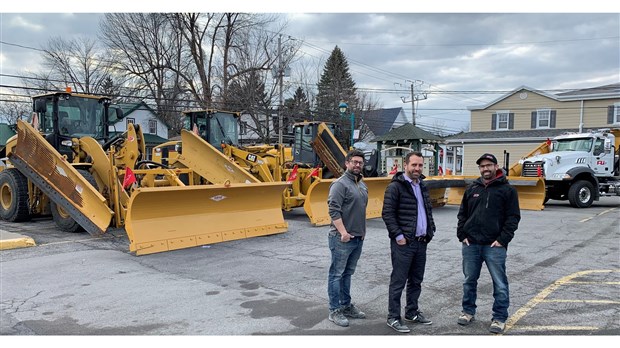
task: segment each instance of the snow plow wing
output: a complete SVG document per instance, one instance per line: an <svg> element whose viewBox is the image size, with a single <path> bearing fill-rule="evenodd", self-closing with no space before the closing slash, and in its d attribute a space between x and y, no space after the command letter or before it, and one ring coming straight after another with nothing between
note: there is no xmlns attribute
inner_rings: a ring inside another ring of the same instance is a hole
<svg viewBox="0 0 620 348"><path fill-rule="evenodd" d="M533 177L508 176L508 182L517 189L520 209L531 210L544 210L545 192L544 178ZM460 205L466 187L480 176L445 176L445 178L449 178L457 180L463 180L464 186L452 187L448 190L447 204L456 205Z"/></svg>
<svg viewBox="0 0 620 348"><path fill-rule="evenodd" d="M331 221L328 211L327 199L330 185L335 179L325 179L315 181L308 190L304 204L304 209L310 220L313 226L328 225ZM363 178L368 188L368 205L366 211L366 215L367 219L381 217L384 196L387 186L391 180L391 177L376 177L372 178ZM447 203L447 197L446 192L448 187L461 185L466 186L463 180L442 179L444 177L429 177L423 181L429 189L432 207L441 207Z"/></svg>
<svg viewBox="0 0 620 348"><path fill-rule="evenodd" d="M109 226L113 212L108 207L105 199L98 191L45 140L42 135L26 122L19 120L17 124L17 144L8 156L12 164L52 200L62 208L91 235L99 235L104 233Z"/></svg>
<svg viewBox="0 0 620 348"><path fill-rule="evenodd" d="M233 184L229 185L203 185L179 187L158 187L140 188L134 191L129 202L125 227L130 243L130 251L138 255L148 254L240 239L286 232L289 226L284 220L281 208L281 197L288 184L281 182L273 183Z"/></svg>

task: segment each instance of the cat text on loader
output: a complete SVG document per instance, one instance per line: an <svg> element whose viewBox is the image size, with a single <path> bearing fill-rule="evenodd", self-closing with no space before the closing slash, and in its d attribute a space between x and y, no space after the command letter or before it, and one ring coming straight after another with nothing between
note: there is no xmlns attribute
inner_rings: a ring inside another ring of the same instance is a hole
<svg viewBox="0 0 620 348"><path fill-rule="evenodd" d="M64 145L72 151L73 158L71 162L51 145L40 132L28 123L18 121L16 138L7 147L8 164L14 175L16 171L24 176L63 212L65 220L73 220L92 235L103 234L111 224L125 228L130 242L130 251L138 255L147 254L269 234L285 232L287 227L279 207L280 193L286 185L257 183L253 184L190 185L200 181L197 173L189 169L153 167L151 161L141 161L144 154L143 134L130 123L126 132L102 144L94 138L87 136L64 141ZM2 209L10 212L18 208L28 213L30 206L29 200L25 205L20 201L29 195L23 193L26 181L22 179L18 184L0 178L2 193ZM252 205L247 202L248 194L264 197L268 200ZM48 117L42 108L37 108L43 119ZM268 201L270 197L275 197L274 203Z"/></svg>

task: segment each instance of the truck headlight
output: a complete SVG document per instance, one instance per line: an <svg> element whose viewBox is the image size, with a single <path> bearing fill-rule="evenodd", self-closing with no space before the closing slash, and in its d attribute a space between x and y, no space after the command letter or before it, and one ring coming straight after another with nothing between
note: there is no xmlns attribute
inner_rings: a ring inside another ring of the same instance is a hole
<svg viewBox="0 0 620 348"><path fill-rule="evenodd" d="M556 173L552 175L552 178L555 179L562 180L566 180L571 179L571 176L569 174L565 173Z"/></svg>

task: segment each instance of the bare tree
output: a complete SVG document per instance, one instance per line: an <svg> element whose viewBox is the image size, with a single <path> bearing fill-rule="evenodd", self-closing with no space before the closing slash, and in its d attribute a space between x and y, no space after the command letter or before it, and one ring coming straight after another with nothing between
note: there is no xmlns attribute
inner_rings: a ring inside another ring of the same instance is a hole
<svg viewBox="0 0 620 348"><path fill-rule="evenodd" d="M98 46L97 42L94 38L82 37L72 40L68 40L58 37L49 40L44 48L43 64L49 72L48 81L54 90L63 90L67 87L71 87L73 91L92 94L101 92L104 82L110 77L110 62L104 59L103 51Z"/></svg>
<svg viewBox="0 0 620 348"><path fill-rule="evenodd" d="M173 133L178 132L182 125L182 121L180 117L180 108L187 104L186 89L178 72L183 70L186 65L182 59L182 35L170 25L168 14L152 13L108 13L100 24L100 37L112 54L110 58L115 62L113 66L116 72L125 76L128 80L127 84L133 87L132 93L135 102L142 99L148 104L154 107L158 115L170 126Z"/></svg>
<svg viewBox="0 0 620 348"><path fill-rule="evenodd" d="M32 107L31 101L22 97L11 95L3 98L0 102L0 121L11 125L17 124L17 120L23 119L27 119L31 112Z"/></svg>

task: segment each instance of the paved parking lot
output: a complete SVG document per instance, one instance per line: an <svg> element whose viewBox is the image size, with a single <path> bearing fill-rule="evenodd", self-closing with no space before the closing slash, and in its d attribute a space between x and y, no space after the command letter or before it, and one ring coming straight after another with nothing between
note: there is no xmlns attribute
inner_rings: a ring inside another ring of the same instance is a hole
<svg viewBox="0 0 620 348"><path fill-rule="evenodd" d="M385 325L390 268L388 235L380 219L368 220L368 234L352 285L353 300L369 317L364 320L352 320L349 328L341 328L328 321L326 281L329 262L326 227L312 227L302 209L284 214L290 226L286 233L136 257L128 253L128 243L123 230L111 230L105 238L92 238L87 233L69 234L58 231L49 219L17 224L0 221L0 229L29 236L35 240L37 247L0 251L0 335L233 335L237 336L260 335L278 336L295 335L370 335L403 336ZM544 211L522 211L522 220L514 240L509 246L507 263L511 297L510 315L505 334L509 336L554 335L620 335L620 198L605 198L588 209L573 209L566 202L550 201ZM492 287L488 272L483 271L479 284L477 321L467 327L457 325L462 289L460 245L455 234L457 206L447 206L433 210L438 230L428 249L427 269L420 301L421 309L434 323L429 326L413 326L410 335L439 336L487 336L491 317Z"/></svg>

